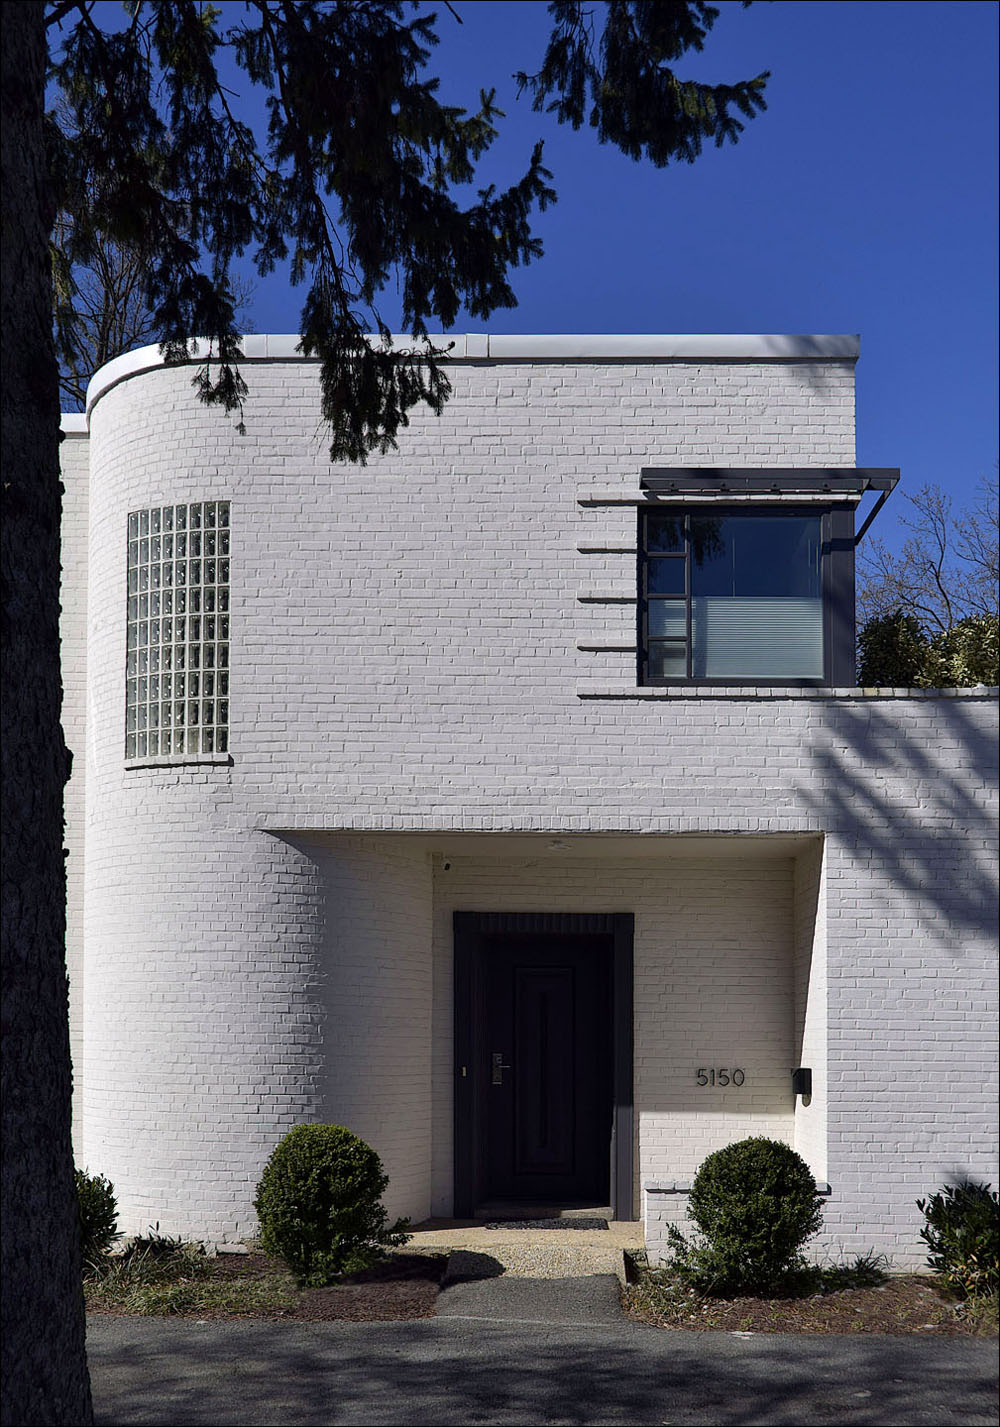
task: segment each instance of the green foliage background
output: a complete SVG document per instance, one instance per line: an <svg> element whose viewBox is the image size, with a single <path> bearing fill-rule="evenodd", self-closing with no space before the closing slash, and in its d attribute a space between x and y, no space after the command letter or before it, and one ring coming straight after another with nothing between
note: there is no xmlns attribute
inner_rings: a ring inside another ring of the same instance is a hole
<svg viewBox="0 0 1000 1427"><path fill-rule="evenodd" d="M865 687L898 687L931 688L994 686L1000 685L1000 657L998 653L998 620L996 615L963 618L950 629L928 636L916 616L898 608L889 614L874 617L864 625L858 637L858 684Z"/></svg>

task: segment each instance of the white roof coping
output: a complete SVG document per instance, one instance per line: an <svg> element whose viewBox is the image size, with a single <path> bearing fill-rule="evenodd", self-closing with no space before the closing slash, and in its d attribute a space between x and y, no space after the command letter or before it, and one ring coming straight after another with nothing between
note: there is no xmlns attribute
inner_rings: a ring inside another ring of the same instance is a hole
<svg viewBox="0 0 1000 1427"><path fill-rule="evenodd" d="M857 334L530 334L515 335L483 334L429 334L428 341L436 347L448 349L449 360L483 361L660 361L763 362L856 361L861 342ZM123 354L102 366L92 377L87 392L87 414L102 395L122 381L165 364L157 344ZM244 361L319 361L301 355L299 334L248 334L241 342ZM392 334L392 346L401 351L412 351L422 343L407 334ZM209 353L208 343L193 341L191 363L205 360ZM76 433L79 428L63 426L64 430Z"/></svg>
<svg viewBox="0 0 1000 1427"><path fill-rule="evenodd" d="M860 341L858 335L706 334L540 334L487 336L487 357L500 359L623 360L752 361L857 360Z"/></svg>
<svg viewBox="0 0 1000 1427"><path fill-rule="evenodd" d="M89 432L88 419L86 413L62 413L60 420L60 430L64 436L87 436Z"/></svg>

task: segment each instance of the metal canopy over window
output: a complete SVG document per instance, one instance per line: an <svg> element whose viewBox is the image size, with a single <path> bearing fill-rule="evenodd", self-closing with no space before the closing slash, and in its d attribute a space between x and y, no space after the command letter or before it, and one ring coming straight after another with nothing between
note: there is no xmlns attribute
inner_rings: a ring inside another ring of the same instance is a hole
<svg viewBox="0 0 1000 1427"><path fill-rule="evenodd" d="M768 498L783 504L795 498L841 500L857 503L866 492L878 492L878 498L854 537L855 545L860 542L898 482L900 473L898 468L760 468L646 467L640 473L640 489L652 498L672 498L686 505L690 499L714 500L744 497Z"/></svg>
<svg viewBox="0 0 1000 1427"><path fill-rule="evenodd" d="M899 479L898 468L751 468L647 467L641 471L640 488L654 494L725 494L729 493L792 494L819 493L860 496L870 489L890 493Z"/></svg>

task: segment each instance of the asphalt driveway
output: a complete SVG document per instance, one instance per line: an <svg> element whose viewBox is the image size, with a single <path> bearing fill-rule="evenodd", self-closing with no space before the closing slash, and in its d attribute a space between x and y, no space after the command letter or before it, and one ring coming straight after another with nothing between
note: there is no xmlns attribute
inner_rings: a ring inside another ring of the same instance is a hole
<svg viewBox="0 0 1000 1427"><path fill-rule="evenodd" d="M996 1426L997 1346L990 1340L858 1336L836 1337L665 1332L620 1321L565 1321L464 1314L458 1302L445 1317L406 1323L223 1323L155 1318L91 1317L88 1344L97 1423L105 1426L210 1424L214 1427L306 1427L310 1424L634 1424L682 1427L692 1424L870 1424L886 1427ZM527 1299L516 1309L531 1312Z"/></svg>

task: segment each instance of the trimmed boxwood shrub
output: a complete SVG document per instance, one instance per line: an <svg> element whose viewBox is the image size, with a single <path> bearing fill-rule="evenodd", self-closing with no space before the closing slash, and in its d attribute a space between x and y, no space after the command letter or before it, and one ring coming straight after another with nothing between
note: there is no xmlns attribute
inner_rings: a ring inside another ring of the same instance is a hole
<svg viewBox="0 0 1000 1427"><path fill-rule="evenodd" d="M688 1205L689 1215L704 1236L704 1244L690 1245L675 1229L670 1239L676 1255L672 1267L699 1290L718 1294L765 1293L773 1290L804 1264L799 1250L821 1227L822 1203L813 1175L802 1158L786 1144L756 1136L733 1144L706 1157L694 1179Z"/></svg>
<svg viewBox="0 0 1000 1427"><path fill-rule="evenodd" d="M923 1212L926 1222L920 1233L929 1249L928 1262L933 1269L944 1277L950 1289L960 1298L997 1295L1000 1284L1000 1199L988 1184L966 1179L947 1187L927 1200L917 1200L917 1207Z"/></svg>
<svg viewBox="0 0 1000 1427"><path fill-rule="evenodd" d="M302 1286L324 1286L342 1275L357 1272L384 1256L385 1249L407 1242L408 1221L402 1219L391 1225L380 1198L389 1182L376 1151L342 1126L315 1124L296 1127L279 1142L265 1167L254 1201L261 1227L261 1242L265 1251L281 1255Z"/></svg>
<svg viewBox="0 0 1000 1427"><path fill-rule="evenodd" d="M75 1180L79 1212L81 1255L85 1272L97 1265L119 1236L117 1229L117 1205L113 1187L109 1180L99 1175L92 1176L84 1171L75 1170Z"/></svg>

